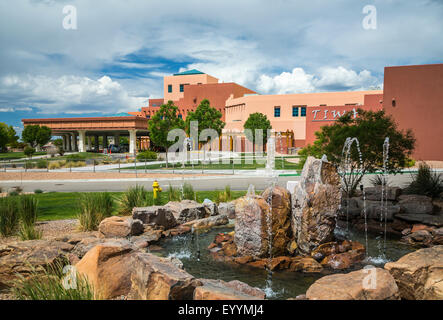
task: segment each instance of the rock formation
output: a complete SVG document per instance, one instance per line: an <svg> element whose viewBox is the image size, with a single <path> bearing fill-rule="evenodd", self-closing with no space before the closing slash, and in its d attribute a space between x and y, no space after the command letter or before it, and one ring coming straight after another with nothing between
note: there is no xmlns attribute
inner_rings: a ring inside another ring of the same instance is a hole
<svg viewBox="0 0 443 320"><path fill-rule="evenodd" d="M340 179L334 166L330 163L309 156L302 171L301 180L292 197L292 227L297 245L297 251L301 254L308 255L321 244L332 240L336 222L337 212L341 202Z"/></svg>
<svg viewBox="0 0 443 320"><path fill-rule="evenodd" d="M443 300L443 245L433 247L418 250L404 256L397 261L385 264L384 268L389 271L394 278L399 288L400 295L403 299L412 300Z"/></svg>
<svg viewBox="0 0 443 320"><path fill-rule="evenodd" d="M382 268L374 268L363 269L345 274L334 274L323 277L314 282L309 288L306 293L307 300L399 300L399 293L397 285L391 274Z"/></svg>

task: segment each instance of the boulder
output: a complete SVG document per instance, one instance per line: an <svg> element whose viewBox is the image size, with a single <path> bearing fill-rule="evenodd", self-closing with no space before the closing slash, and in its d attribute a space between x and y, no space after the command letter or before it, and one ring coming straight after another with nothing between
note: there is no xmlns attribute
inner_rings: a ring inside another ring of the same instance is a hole
<svg viewBox="0 0 443 320"><path fill-rule="evenodd" d="M382 189L381 185L377 185L379 186L365 188L365 192L366 198L367 200L371 200L380 201L382 196ZM402 189L398 187L391 187L387 186L386 188L385 186L383 198L392 201L396 201L397 199L400 195L402 191Z"/></svg>
<svg viewBox="0 0 443 320"><path fill-rule="evenodd" d="M133 208L132 215L133 219L142 220L143 224L147 224L151 225L155 227L162 227L165 229L169 229L174 227L178 224L171 210L164 206L151 206L149 207L143 207Z"/></svg>
<svg viewBox="0 0 443 320"><path fill-rule="evenodd" d="M0 288L4 286L10 286L12 281L16 280L18 274L26 278L31 274L33 270L37 271L41 271L51 265L62 263L66 260L66 257L75 246L65 242L50 240L30 240L28 241L20 241L8 243L0 246Z"/></svg>
<svg viewBox="0 0 443 320"><path fill-rule="evenodd" d="M274 186L266 189L261 195L267 202L271 204L272 228L272 255L277 256L286 254L287 247L291 240L292 231L291 228L291 193L286 189L279 186Z"/></svg>
<svg viewBox="0 0 443 320"><path fill-rule="evenodd" d="M412 223L419 223L427 225L430 225L438 227L442 227L443 225L443 213L433 214L426 214L402 213L400 214L396 214L395 218Z"/></svg>
<svg viewBox="0 0 443 320"><path fill-rule="evenodd" d="M328 267L332 269L346 269L350 268L354 264L360 262L365 258L365 251L351 250L346 252L334 254L327 256L321 261L321 266Z"/></svg>
<svg viewBox="0 0 443 320"><path fill-rule="evenodd" d="M225 225L229 223L229 218L225 215L218 215L214 216L209 216L211 217L201 219L193 220L182 225L185 226L190 226L191 228L198 229L207 229L211 228L215 226Z"/></svg>
<svg viewBox="0 0 443 320"><path fill-rule="evenodd" d="M401 208L404 213L409 214L432 214L433 210L432 198L422 195L418 195L410 194L408 195L402 195L398 198L399 200L398 204Z"/></svg>
<svg viewBox="0 0 443 320"><path fill-rule="evenodd" d="M443 300L443 245L430 248L421 249L401 257L398 261L385 264L384 268L389 271L394 278L398 286L401 298L409 300Z"/></svg>
<svg viewBox="0 0 443 320"><path fill-rule="evenodd" d="M234 241L237 246L238 252L239 255L244 256L265 257L268 253L268 243L267 220L266 218L270 211L270 207L266 201L261 196L246 196L238 199L237 198L235 210L236 214L236 219Z"/></svg>
<svg viewBox="0 0 443 320"><path fill-rule="evenodd" d="M170 201L164 206L170 210L171 210L176 220L180 224L182 224L192 220L201 219L207 217L209 215L204 205L192 200L183 200L179 202Z"/></svg>
<svg viewBox="0 0 443 320"><path fill-rule="evenodd" d="M219 214L218 208L217 204L209 199L204 199L204 201L202 203L206 210L208 215L211 216L215 216Z"/></svg>
<svg viewBox="0 0 443 320"><path fill-rule="evenodd" d="M261 300L265 298L265 293L261 290L257 288L254 288L246 284L236 280L228 282L222 280L200 279L202 286L197 287L194 292L194 300Z"/></svg>
<svg viewBox="0 0 443 320"><path fill-rule="evenodd" d="M298 256L294 258L293 258L289 268L290 271L301 271L307 273L317 273L322 271L323 269L322 265L319 263L314 259L310 257L304 257Z"/></svg>
<svg viewBox="0 0 443 320"><path fill-rule="evenodd" d="M345 274L335 274L326 276L319 279L312 284L306 292L306 296L308 300L399 300L398 287L393 277L384 269L371 267L373 268L362 269Z"/></svg>
<svg viewBox="0 0 443 320"><path fill-rule="evenodd" d="M322 243L329 242L334 238L333 233L335 228L337 213L341 202L340 179L335 167L332 164L313 157L308 157L303 169L300 182L292 197L292 227L294 236L297 243L297 251L304 255L309 254Z"/></svg>
<svg viewBox="0 0 443 320"><path fill-rule="evenodd" d="M229 219L235 219L235 204L232 202L220 202L218 206L218 210L219 214L223 214L228 216Z"/></svg>
<svg viewBox="0 0 443 320"><path fill-rule="evenodd" d="M131 273L133 272L134 254L134 248L127 240L110 240L107 242L97 245L89 251L86 254L75 266L80 275L84 275L94 288L95 297L102 299L111 299L128 293L131 287Z"/></svg>
<svg viewBox="0 0 443 320"><path fill-rule="evenodd" d="M121 238L138 235L142 233L144 229L142 221L136 219L113 216L105 219L100 222L98 230L100 237L105 238Z"/></svg>
<svg viewBox="0 0 443 320"><path fill-rule="evenodd" d="M202 285L202 282L196 279L191 275L177 266L177 264L166 258L161 258L155 255L149 253L137 252L134 256L133 266L134 271L131 277L131 289L127 299L140 300L192 300L195 288Z"/></svg>
<svg viewBox="0 0 443 320"><path fill-rule="evenodd" d="M378 200L375 204L372 200L372 203L367 204L366 209L366 214L368 219L379 220L380 220L380 215L382 215L382 219L384 222L385 216L385 211L386 213L386 220L389 221L393 221L395 215L399 214L401 209L399 205L394 205L390 203L388 203L387 207L381 207L381 204ZM362 210L360 215L364 218L364 210Z"/></svg>

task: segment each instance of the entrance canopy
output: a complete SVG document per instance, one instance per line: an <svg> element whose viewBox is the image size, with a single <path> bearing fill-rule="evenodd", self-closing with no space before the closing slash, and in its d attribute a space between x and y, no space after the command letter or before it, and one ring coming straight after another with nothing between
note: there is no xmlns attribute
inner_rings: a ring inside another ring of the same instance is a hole
<svg viewBox="0 0 443 320"><path fill-rule="evenodd" d="M46 126L52 129L52 136L62 136L64 143L64 149L70 151L78 151L83 152L87 151L86 142L90 148L91 137L95 137L95 143L97 149L98 147L98 137L103 136L106 142L108 136L114 136L114 143L118 145L119 136L129 136L130 143L129 152L136 153L136 136L148 136L147 123L147 119L142 117L129 115L127 116L95 117L63 118L29 119L22 119L24 126L33 125Z"/></svg>

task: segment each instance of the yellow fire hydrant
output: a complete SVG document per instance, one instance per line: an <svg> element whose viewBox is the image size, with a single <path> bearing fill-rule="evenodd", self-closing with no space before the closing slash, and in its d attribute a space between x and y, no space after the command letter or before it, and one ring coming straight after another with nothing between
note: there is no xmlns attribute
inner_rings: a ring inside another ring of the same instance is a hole
<svg viewBox="0 0 443 320"><path fill-rule="evenodd" d="M156 179L153 183L152 188L153 186L153 196L154 200L157 199L159 191L160 192L162 192L162 188L160 187L158 182L157 181Z"/></svg>

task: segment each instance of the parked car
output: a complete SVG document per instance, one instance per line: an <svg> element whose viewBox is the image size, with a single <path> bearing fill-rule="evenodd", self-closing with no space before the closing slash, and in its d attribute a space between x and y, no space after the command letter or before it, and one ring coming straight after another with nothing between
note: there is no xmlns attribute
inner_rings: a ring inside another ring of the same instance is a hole
<svg viewBox="0 0 443 320"><path fill-rule="evenodd" d="M107 149L107 153L119 153L123 152L121 146L118 146L114 144L110 144Z"/></svg>

